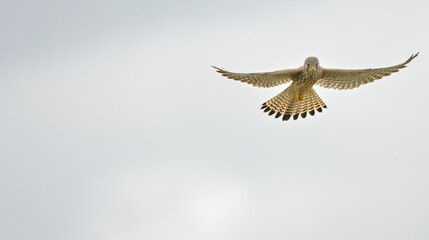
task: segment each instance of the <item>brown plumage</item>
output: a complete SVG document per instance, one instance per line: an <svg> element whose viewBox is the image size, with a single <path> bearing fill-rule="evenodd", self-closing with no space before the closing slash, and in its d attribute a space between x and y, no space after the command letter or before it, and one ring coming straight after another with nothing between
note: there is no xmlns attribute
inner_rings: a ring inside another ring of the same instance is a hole
<svg viewBox="0 0 429 240"><path fill-rule="evenodd" d="M234 73L212 66L223 76L259 87L273 87L285 83L292 82L292 84L276 96L262 104L262 109L270 115L275 115L275 119L282 116L282 120L286 121L293 117L294 121L300 117L305 118L308 112L312 117L316 111L321 112L323 108L327 108L326 104L322 101L313 88L314 84L327 88L340 89L350 89L359 87L361 85L371 82L398 71L412 61L418 54L412 54L410 58L401 64L389 67L382 68L353 70L349 69L329 69L320 67L317 57L310 57L306 59L303 66L295 69L289 69L271 72L257 73Z"/></svg>

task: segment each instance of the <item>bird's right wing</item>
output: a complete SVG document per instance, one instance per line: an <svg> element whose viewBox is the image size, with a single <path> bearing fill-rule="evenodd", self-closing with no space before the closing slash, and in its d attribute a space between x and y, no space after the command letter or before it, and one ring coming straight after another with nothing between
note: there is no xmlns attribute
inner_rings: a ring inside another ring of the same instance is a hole
<svg viewBox="0 0 429 240"><path fill-rule="evenodd" d="M292 81L295 76L301 73L301 69L298 68L294 69L289 69L276 71L272 72L254 73L235 73L224 70L214 66L211 66L218 72L222 74L222 76L239 81L247 83L257 87L262 87L267 88L272 87Z"/></svg>

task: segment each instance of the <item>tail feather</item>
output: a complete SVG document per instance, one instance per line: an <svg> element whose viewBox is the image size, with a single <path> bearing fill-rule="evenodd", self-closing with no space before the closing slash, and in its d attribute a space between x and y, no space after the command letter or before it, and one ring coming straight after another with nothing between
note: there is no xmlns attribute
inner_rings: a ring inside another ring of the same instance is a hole
<svg viewBox="0 0 429 240"><path fill-rule="evenodd" d="M315 113L315 110L322 113L322 108L327 108L326 104L322 101L313 88L307 90L304 94L304 98L299 101L295 100L295 96L294 91L290 88L288 88L273 98L262 104L261 110L262 109L270 115L274 115L275 113L275 118L280 118L283 114L282 120L286 121L292 118L295 120L301 116L301 118L305 118L308 112L312 117Z"/></svg>

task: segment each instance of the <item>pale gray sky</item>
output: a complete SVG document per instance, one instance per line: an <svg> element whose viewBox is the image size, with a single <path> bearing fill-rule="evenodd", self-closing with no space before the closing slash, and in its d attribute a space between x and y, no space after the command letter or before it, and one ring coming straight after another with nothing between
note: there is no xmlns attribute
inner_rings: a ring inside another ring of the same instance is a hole
<svg viewBox="0 0 429 240"><path fill-rule="evenodd" d="M0 217L0 239L113 239L204 239L211 240L248 239L330 239L428 239L429 205L429 168L427 92L429 85L426 71L429 36L428 1L325 1L215 1L86 1L10 1L2 3L0 10ZM346 92L315 88L328 107L323 113L295 121L283 122L268 116L258 109L261 104L287 87L260 89L222 77L209 66L214 65L236 72L261 72L301 66L307 56L317 56L324 67L347 68L383 67L400 63L419 50L421 54L405 69L379 81Z"/></svg>

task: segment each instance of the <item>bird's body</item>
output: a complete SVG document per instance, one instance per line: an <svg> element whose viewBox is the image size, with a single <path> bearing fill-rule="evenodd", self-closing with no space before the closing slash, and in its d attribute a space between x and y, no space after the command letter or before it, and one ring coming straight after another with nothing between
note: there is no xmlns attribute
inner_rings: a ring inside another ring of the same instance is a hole
<svg viewBox="0 0 429 240"><path fill-rule="evenodd" d="M293 119L297 119L300 115L304 119L308 113L313 116L316 110L322 113L322 108L327 108L326 104L322 101L313 88L315 84L326 88L343 89L350 89L355 88L398 71L403 68L419 54L417 53L401 64L390 67L383 68L355 70L345 69L327 69L320 66L317 57L310 57L306 59L303 66L295 69L289 69L271 72L259 73L237 73L229 72L219 68L213 67L222 75L232 79L248 83L258 87L271 87L290 82L292 82L290 86L273 98L262 104L261 108L270 115L276 114L276 118L282 117L283 120L289 120L293 115Z"/></svg>
<svg viewBox="0 0 429 240"><path fill-rule="evenodd" d="M323 71L319 69L312 71L302 71L292 80L292 84L289 86L300 96L309 89L322 77L323 73Z"/></svg>

